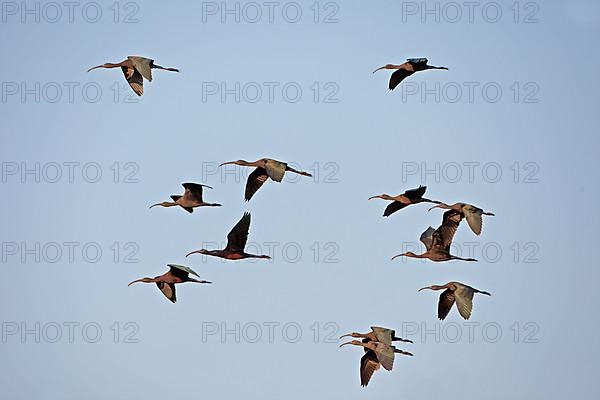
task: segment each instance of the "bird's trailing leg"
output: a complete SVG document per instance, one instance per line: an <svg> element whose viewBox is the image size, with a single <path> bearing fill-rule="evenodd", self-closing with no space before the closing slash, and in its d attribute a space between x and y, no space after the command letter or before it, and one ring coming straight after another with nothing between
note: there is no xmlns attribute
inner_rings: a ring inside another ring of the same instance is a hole
<svg viewBox="0 0 600 400"><path fill-rule="evenodd" d="M312 174L309 173L304 171L300 171L288 166L287 165L286 170L300 175L311 177L312 177Z"/></svg>
<svg viewBox="0 0 600 400"><path fill-rule="evenodd" d="M451 260L469 261L470 262L478 262L478 260L473 258L463 258L456 256L451 256Z"/></svg>
<svg viewBox="0 0 600 400"><path fill-rule="evenodd" d="M152 66L153 69L159 69L174 72L181 72L178 69L174 68L168 68L164 67L154 64Z"/></svg>

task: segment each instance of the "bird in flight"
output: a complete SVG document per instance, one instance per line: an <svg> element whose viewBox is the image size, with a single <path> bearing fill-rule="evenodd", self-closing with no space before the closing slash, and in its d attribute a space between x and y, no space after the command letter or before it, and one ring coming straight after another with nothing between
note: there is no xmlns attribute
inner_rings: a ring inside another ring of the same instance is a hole
<svg viewBox="0 0 600 400"><path fill-rule="evenodd" d="M457 203L450 205L443 203L439 203L439 204L430 208L429 211L435 208L439 208L453 210L460 212L463 218L466 218L468 224L471 229L476 235L480 235L481 233L483 221L482 220L482 215L495 216L495 213L487 212L477 207L470 204L464 203Z"/></svg>
<svg viewBox="0 0 600 400"><path fill-rule="evenodd" d="M174 264L167 264L170 269L162 275L152 278L147 277L136 280L128 284L128 287L135 283L141 282L142 283L156 283L157 286L166 297L173 303L177 301L176 294L175 284L178 284L186 282L190 282L206 284L211 284L212 282L204 280L197 280L188 276L191 274L199 278L198 274L190 268L182 265Z"/></svg>
<svg viewBox="0 0 600 400"><path fill-rule="evenodd" d="M383 194L371 197L367 200L378 198L385 200L392 201L386 208L383 215L385 217L389 216L409 205L416 204L424 202L437 204L441 204L441 202L435 200L431 200L421 197L425 194L427 187L425 186L419 186L419 188L408 190L403 193L396 196L391 196L387 194Z"/></svg>
<svg viewBox="0 0 600 400"><path fill-rule="evenodd" d="M410 58L404 63L399 65L387 64L373 71L374 73L382 69L392 69L397 70L391 74L389 84L389 90L393 90L406 78L417 72L432 69L437 69L448 70L448 67L440 67L428 65L428 61L427 58Z"/></svg>
<svg viewBox="0 0 600 400"><path fill-rule="evenodd" d="M466 320L470 318L472 310L472 300L475 293L485 294L483 295L492 296L489 292L479 290L459 282L450 282L443 285L433 285L419 289L419 291L427 289L434 290L436 291L445 289L440 296L438 306L438 317L440 320L444 320L455 303L461 316Z"/></svg>
<svg viewBox="0 0 600 400"><path fill-rule="evenodd" d="M157 69L175 72L179 72L179 70L175 68L167 68L154 64L154 60L139 56L128 56L127 59L119 63L106 63L89 69L88 72L94 69L101 68L121 68L126 79L132 89L138 96L142 96L143 92L143 78L149 81L152 81L152 69Z"/></svg>
<svg viewBox="0 0 600 400"><path fill-rule="evenodd" d="M376 327L371 327L372 331L366 334L362 334L355 332L346 335L342 335L340 339L347 336L358 337L362 337L362 340L354 340L341 344L339 347L350 344L363 347L365 353L361 358L360 370L361 386L366 387L375 371L379 370L382 365L388 371L392 370L395 356L395 354L399 354L411 356L414 354L397 349L391 345L392 341L400 341L413 343L412 341L395 337L394 331L386 328Z"/></svg>
<svg viewBox="0 0 600 400"><path fill-rule="evenodd" d="M192 254L201 254L218 257L229 260L237 260L249 258L270 259L271 257L267 255L257 255L246 253L245 248L247 243L249 228L251 220L250 213L246 212L240 220L229 233L227 237L227 244L225 249L221 250L210 250L202 249L190 252L185 256L187 257Z"/></svg>
<svg viewBox="0 0 600 400"><path fill-rule="evenodd" d="M478 261L473 258L463 258L456 256L450 254L450 247L454 236L462 218L461 213L455 210L449 210L444 213L442 224L436 229L430 226L426 231L421 234L420 241L426 246L426 252L418 255L412 252L403 253L392 257L392 260L402 256L414 258L426 258L436 262L455 260L470 261Z"/></svg>
<svg viewBox="0 0 600 400"><path fill-rule="evenodd" d="M287 163L267 158L263 158L253 162L249 162L244 160L240 160L222 163L218 167L231 164L250 167L256 167L255 169L248 177L245 189L245 200L249 201L256 192L269 178L276 182L281 182L284 176L287 171L305 176L312 177L312 174L292 168Z"/></svg>
<svg viewBox="0 0 600 400"><path fill-rule="evenodd" d="M203 201L203 186L212 189L211 186L194 183L183 183L182 185L185 190L183 195L171 195L172 202L163 202L151 205L150 208L157 206L168 207L179 206L188 212L193 214L193 208L206 206L215 207L222 206L218 203L207 203Z"/></svg>

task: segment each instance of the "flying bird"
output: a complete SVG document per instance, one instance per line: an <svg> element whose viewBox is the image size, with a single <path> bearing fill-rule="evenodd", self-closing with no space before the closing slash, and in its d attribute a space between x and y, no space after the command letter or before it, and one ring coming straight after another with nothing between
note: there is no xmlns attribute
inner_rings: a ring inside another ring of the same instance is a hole
<svg viewBox="0 0 600 400"><path fill-rule="evenodd" d="M361 374L361 386L366 387L375 371L379 370L380 366L389 371L392 370L395 356L396 353L411 356L414 354L400 350L389 344L383 342L375 341L367 337L361 341L357 340L353 340L342 344L339 347L350 344L363 347L365 352L365 353L361 359L360 376Z"/></svg>
<svg viewBox="0 0 600 400"><path fill-rule="evenodd" d="M175 68L167 68L154 64L154 60L148 58L137 56L128 56L127 59L119 63L106 63L89 69L88 72L94 69L101 68L121 68L127 81L132 89L138 96L142 96L143 92L143 78L149 81L152 81L152 69L158 69L175 72L179 72L179 70Z"/></svg>
<svg viewBox="0 0 600 400"><path fill-rule="evenodd" d="M145 277L134 281L128 284L128 287L135 283L141 282L144 283L156 283L157 286L161 291L172 303L176 303L176 293L175 284L178 284L186 282L190 282L207 284L211 284L212 282L204 280L198 280L189 277L189 273L199 278L198 274L190 268L182 265L172 264L166 264L170 267L169 271L162 275L152 278Z"/></svg>
<svg viewBox="0 0 600 400"><path fill-rule="evenodd" d="M389 216L409 205L416 204L424 202L437 204L441 204L441 202L435 200L431 200L421 197L425 194L427 187L425 186L419 186L419 188L408 190L403 193L396 196L391 196L387 194L383 194L371 197L367 200L378 198L385 200L392 201L386 208L383 215L385 217Z"/></svg>
<svg viewBox="0 0 600 400"><path fill-rule="evenodd" d="M207 203L203 201L203 186L212 189L210 186L196 183L183 183L182 185L185 190L183 195L171 195L172 202L162 202L150 206L150 208L157 206L168 207L179 206L190 213L193 213L193 208L206 206L215 207L222 206L218 203Z"/></svg>
<svg viewBox="0 0 600 400"><path fill-rule="evenodd" d="M399 65L389 64L376 69L373 73L374 73L382 69L392 69L397 70L391 74L389 84L389 90L393 90L406 78L417 72L432 69L439 69L448 70L448 67L440 67L427 65L428 61L427 58L410 58L404 63Z"/></svg>
<svg viewBox="0 0 600 400"><path fill-rule="evenodd" d="M472 300L475 293L478 293L490 296L492 295L488 292L479 290L459 282L450 282L443 285L434 285L418 289L421 291L426 289L435 290L440 290L445 289L440 296L438 306L438 317L440 320L444 320L455 302L461 316L466 320L470 318L472 310Z"/></svg>
<svg viewBox="0 0 600 400"><path fill-rule="evenodd" d="M393 259L403 256L415 258L426 258L436 262L453 260L472 261L478 261L472 258L463 258L456 256L450 254L450 247L454 236L462 218L461 213L455 210L449 210L444 213L442 224L435 230L431 226L421 235L420 240L426 247L426 252L419 255L412 252L402 253L391 258Z"/></svg>
<svg viewBox="0 0 600 400"><path fill-rule="evenodd" d="M197 253L212 256L218 257L230 260L237 260L249 258L270 259L271 257L267 255L257 255L246 253L244 250L247 244L248 234L251 218L250 213L246 212L240 220L229 233L227 237L227 244L225 249L221 250L210 250L202 249L190 252L186 256Z"/></svg>
<svg viewBox="0 0 600 400"><path fill-rule="evenodd" d="M354 332L340 336L340 339L344 337L363 338L368 339L371 341L375 341L382 342L389 345L394 341L400 341L404 342L413 343L412 340L405 339L395 336L395 331L391 329L375 326L371 326L371 332L361 334L363 333Z"/></svg>
<svg viewBox="0 0 600 400"><path fill-rule="evenodd" d="M457 203L450 205L443 203L439 203L439 204L430 208L429 211L435 208L439 208L453 210L460 212L463 218L466 218L468 224L471 229L476 235L480 235L481 233L483 221L482 220L482 215L495 216L495 213L487 212L477 207L470 204L464 203Z"/></svg>
<svg viewBox="0 0 600 400"><path fill-rule="evenodd" d="M256 192L267 180L269 178L277 182L281 182L284 176L287 171L305 176L312 177L310 173L296 170L288 165L287 163L267 158L263 158L253 162L249 162L244 160L240 160L222 163L219 167L230 164L251 167L256 167L255 169L248 177L245 189L245 200L249 201Z"/></svg>

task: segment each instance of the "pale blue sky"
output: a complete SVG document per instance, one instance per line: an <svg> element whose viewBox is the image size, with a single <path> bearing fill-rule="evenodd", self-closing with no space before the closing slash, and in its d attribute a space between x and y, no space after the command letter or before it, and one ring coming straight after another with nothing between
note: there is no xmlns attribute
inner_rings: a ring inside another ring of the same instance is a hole
<svg viewBox="0 0 600 400"><path fill-rule="evenodd" d="M600 5L591 1L520 3L519 23L508 1L497 24L485 21L477 7L472 24L466 14L458 21L403 14L414 3L394 1L318 3L320 23L314 23L313 1L298 3L304 13L299 23L288 23L276 8L272 24L265 14L257 24L203 14L203 2L137 3L137 23L121 23L136 8L120 3L119 23L114 23L114 2L99 2L103 12L98 23L86 22L78 7L70 24L67 9L55 24L28 15L22 24L20 9L3 9L0 40L2 51L2 217L2 329L0 383L6 399L58 398L62 399L243 397L271 399L401 397L425 400L436 393L468 391L481 398L598 398L598 346L594 282L600 278L596 262L585 252L592 247L598 219L593 208L598 191L597 39L600 29ZM441 337L411 335L415 343L399 346L416 357L397 359L393 372L378 371L367 389L360 388L358 370L362 350L324 342L325 334L367 330L370 325L435 328L437 293L416 291L422 286L458 280L493 294L475 298L472 322L477 323L473 344L466 337L469 329L454 310L440 326ZM486 220L480 238L461 225L455 240L464 252L469 242L481 243L474 255L480 263L390 262L390 257L415 242L428 225L439 226L442 212L427 213L426 205L413 206L387 219L381 217L386 202L365 200L376 193L396 194L425 183L430 198L451 202L466 201L497 213ZM206 174L217 162L268 157L319 170L319 178L266 184L248 204L243 203L243 184L232 175ZM245 210L252 212L250 240L268 253L268 243L277 241L272 262L226 262L183 256L208 241L221 243ZM147 55L163 66L181 68L179 75L157 70L139 102L125 103L130 93L119 70L85 70L105 62L119 62L129 55ZM170 304L153 285L126 286L135 278L163 274L169 261L189 265L213 286L178 285L178 303ZM220 209L198 209L192 216L179 209L148 209L149 205L179 193L185 180L210 184L205 200L224 204ZM371 73L377 66L422 56L451 70L418 73L391 94L387 89L388 72ZM243 98L208 96L202 88L223 83L230 89L238 82L249 89L272 81L277 84L273 103L265 96L254 104ZM216 335L202 339L208 327L237 324L251 337L256 323L264 329L257 343ZM440 102L401 91L439 84ZM290 82L303 90L298 103L287 102L279 89ZM298 343L287 342L280 329L287 323L303 329ZM486 341L481 329L485 324L503 329L497 344ZM496 103L486 101L480 89L486 85L503 89ZM80 89L85 85L103 90L98 102L88 102ZM455 103L453 89L477 84L472 103L465 92ZM135 324L138 343L124 343L127 321ZM103 251L98 263L88 262L80 251L86 244L91 258L96 247ZM31 330L40 322L40 344L32 333L21 339L22 322ZM40 102L30 93L21 101L21 86L33 89L39 81ZM21 178L22 167L33 168L40 164L40 183L31 174ZM481 175L484 164L502 170L496 183L490 174ZM500 259L481 254L482 246L502 249ZM441 176L420 175L422 166L431 170L439 162ZM470 162L479 162L472 183L465 175ZM40 245L40 263L23 250ZM457 326L464 336L455 344L447 340ZM64 242L78 242L72 263ZM528 321L539 343L526 343ZM273 344L269 342L267 323L277 323ZM88 343L96 326L103 330L98 343ZM65 324L77 322L72 344ZM328 13L335 12L338 23L321 23ZM78 162L70 183L66 163ZM462 178L452 183L455 165L461 166ZM62 178L51 184L57 164L61 166ZM337 103L323 103L325 95L333 92ZM54 344L55 324L62 327L62 335ZM103 172L97 183L89 183L98 168ZM521 21L533 11L537 24ZM319 324L319 343L314 343L315 322ZM402 176L414 164L419 174ZM123 262L131 250L137 263ZM531 171L538 183L524 183ZM128 172L138 183L123 183ZM66 85L75 87L70 103ZM53 261L57 242L63 252ZM536 104L523 101L531 92ZM315 103L314 82L321 89ZM115 322L121 335L114 343ZM80 328L92 325L84 338ZM294 263L294 249L303 253ZM114 242L120 250L115 263ZM334 263L324 262L332 251ZM515 162L520 173L515 184ZM515 344L515 322L520 334Z"/></svg>

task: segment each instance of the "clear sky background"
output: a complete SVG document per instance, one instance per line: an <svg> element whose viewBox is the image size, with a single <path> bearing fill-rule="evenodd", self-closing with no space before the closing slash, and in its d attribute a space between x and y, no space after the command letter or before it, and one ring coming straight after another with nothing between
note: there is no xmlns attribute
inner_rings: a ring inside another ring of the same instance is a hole
<svg viewBox="0 0 600 400"><path fill-rule="evenodd" d="M205 398L430 398L437 394L467 392L479 398L598 398L599 351L595 283L600 278L593 252L598 218L593 207L598 196L598 44L600 4L591 1L497 2L502 13L498 20L496 3L479 2L470 18L468 8L438 3L439 14L426 14L421 2L320 2L316 24L314 1L298 3L303 15L295 24L294 4L277 3L270 23L267 8L239 3L239 22L221 11L222 3L182 2L97 2L102 12L96 23L93 5L79 3L70 22L68 9L39 5L39 23L17 3L3 3L0 43L3 55L1 64L2 258L2 329L0 381L4 398L118 399ZM480 238L462 224L455 238L457 254L479 258L479 263L437 263L389 259L404 250L423 251L417 238L430 225L439 226L442 213L417 204L385 220L381 215L387 203L366 198L379 193L397 194L423 183L430 199L469 202L497 214L486 219ZM352 331L367 332L370 325L392 327L416 343L399 345L416 356L397 358L393 372L377 371L367 389L361 389L358 370L361 348L337 348L337 336ZM217 162L262 157L288 161L315 174L314 179L288 176L283 184L267 183L248 204L243 202L244 175L212 173ZM273 255L273 262L227 262L184 254L209 242L221 243L245 210L252 213L249 250ZM493 294L476 297L470 326L453 310L442 324L436 318L438 292L416 292L420 287L457 280ZM156 71L142 98L133 97L119 70L85 70L105 62L120 62L130 54L154 58L159 65L181 68L180 74ZM132 279L163 274L169 261L189 265L214 285L178 285L178 303L170 304L154 285L126 286ZM187 213L180 209L147 208L180 192L185 181L209 183L205 198L225 206ZM388 72L370 73L385 63L402 63L406 57L423 57L450 70L416 73L394 92L387 91ZM234 89L238 81L240 98L207 92L216 87ZM269 324L277 324L269 341ZM270 102L267 84L275 88Z"/></svg>

